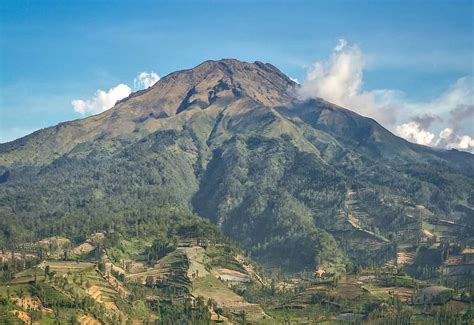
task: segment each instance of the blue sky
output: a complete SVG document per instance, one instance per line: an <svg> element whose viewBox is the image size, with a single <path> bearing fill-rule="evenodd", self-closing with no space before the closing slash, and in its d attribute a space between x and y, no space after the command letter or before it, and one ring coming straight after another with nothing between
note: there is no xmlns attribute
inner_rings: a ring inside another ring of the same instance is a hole
<svg viewBox="0 0 474 325"><path fill-rule="evenodd" d="M363 77L358 92L362 94L377 90L392 90L400 95L389 104L418 108L417 114L439 114L431 104L452 89L461 78L465 78L463 87L472 88L473 65L473 1L217 1L35 1L3 0L0 5L0 142L11 140L31 131L64 121L84 117L71 106L71 100L92 98L98 89L107 90L120 84L128 84L133 91L133 80L141 71L153 71L163 76L173 71L192 67L205 60L233 57L241 60L270 62L287 74L303 83L316 62L321 62L329 71L339 55L334 49L341 38L347 42L345 53L363 55ZM449 117L455 107L439 111L444 122L422 130L436 134L447 126L462 135L474 136L468 125L455 126L463 129L458 132ZM387 125L391 130L414 119L404 111L393 125ZM472 105L472 92L467 91L467 96L455 104ZM351 103L352 98L345 98L342 104ZM321 85L317 83L315 91L321 93Z"/></svg>

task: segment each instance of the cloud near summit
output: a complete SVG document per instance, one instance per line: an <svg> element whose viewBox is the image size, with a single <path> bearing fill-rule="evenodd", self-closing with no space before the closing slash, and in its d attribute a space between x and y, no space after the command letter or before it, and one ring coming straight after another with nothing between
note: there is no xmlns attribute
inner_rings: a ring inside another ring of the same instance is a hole
<svg viewBox="0 0 474 325"><path fill-rule="evenodd" d="M95 114L100 113L114 106L117 101L122 99L126 97L131 93L131 88L124 84L120 84L108 90L107 92L99 89L92 98L87 100L77 99L72 101L71 103L75 111L83 115L90 114Z"/></svg>
<svg viewBox="0 0 474 325"><path fill-rule="evenodd" d="M466 131L473 132L472 128L474 111L474 96L473 77L460 78L450 88L433 100L426 102L417 102L408 100L402 91L391 89L363 90L363 73L366 62L364 54L357 45L350 45L345 39L340 39L328 60L312 64L299 91L299 96L303 99L319 97L338 105L348 108L364 116L373 118L395 133L411 142L450 149L454 148L474 152L474 141L472 134L462 134ZM471 125L470 130L464 130L464 125ZM436 137L434 129L442 129Z"/></svg>
<svg viewBox="0 0 474 325"><path fill-rule="evenodd" d="M83 115L97 114L105 111L114 106L116 102L130 95L132 90L127 84L120 84L111 88L107 91L101 90L102 89L97 90L93 97L89 99L76 99L71 102L74 110L75 111ZM154 72L141 72L134 80L134 87L136 90L149 88L157 82L160 78L158 74Z"/></svg>
<svg viewBox="0 0 474 325"><path fill-rule="evenodd" d="M135 78L134 79L134 85L135 89L146 89L152 86L158 81L160 80L160 76L156 73L152 71L153 72L142 72Z"/></svg>
<svg viewBox="0 0 474 325"><path fill-rule="evenodd" d="M347 40L341 39L327 62L315 62L307 73L307 76L300 89L300 95L304 98L310 98L319 97L341 106L349 108L365 116L369 116L386 125L391 125L395 123L396 119L396 113L393 104L393 99L398 96L397 92L392 90L380 90L366 91L362 90L363 82L363 70L365 66L365 59L363 54L359 47L348 45Z"/></svg>

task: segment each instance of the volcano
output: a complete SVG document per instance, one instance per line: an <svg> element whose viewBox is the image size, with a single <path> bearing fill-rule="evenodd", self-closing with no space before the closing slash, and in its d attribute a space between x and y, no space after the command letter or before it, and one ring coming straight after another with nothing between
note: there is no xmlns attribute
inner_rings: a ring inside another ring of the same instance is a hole
<svg viewBox="0 0 474 325"><path fill-rule="evenodd" d="M70 236L86 236L98 231L114 230L123 233L150 235L146 226L153 222L153 211L164 207L184 209L212 221L229 237L264 264L292 271L320 268L339 270L354 262L383 262L391 258L396 239L422 236L422 229L406 231L405 224L425 212L434 220L448 220L461 226L451 235L461 240L472 238L474 222L474 155L464 152L435 149L410 143L394 135L375 121L321 99L301 100L298 96L298 85L271 64L259 62L249 63L231 59L217 61L207 61L192 69L171 73L149 88L132 94L105 112L84 119L61 123L0 146L0 241L29 241L60 233Z"/></svg>

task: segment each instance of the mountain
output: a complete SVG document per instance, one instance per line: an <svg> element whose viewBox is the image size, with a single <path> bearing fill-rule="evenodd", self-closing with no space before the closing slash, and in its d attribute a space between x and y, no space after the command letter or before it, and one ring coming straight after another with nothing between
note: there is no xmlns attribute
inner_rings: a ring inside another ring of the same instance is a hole
<svg viewBox="0 0 474 325"><path fill-rule="evenodd" d="M0 146L0 244L11 245L57 235L83 239L96 232L114 230L122 234L139 237L156 235L163 220L153 216L164 207L183 209L210 220L262 264L294 272L317 269L335 271L362 264L390 262L403 245L413 245L433 236L431 225L450 223L437 236L472 244L474 223L474 155L454 150L447 151L412 144L392 134L375 121L320 99L300 100L297 95L298 85L271 64L241 62L230 58L218 61L207 61L192 69L171 73L149 88L132 94L103 113L83 119L62 123Z"/></svg>

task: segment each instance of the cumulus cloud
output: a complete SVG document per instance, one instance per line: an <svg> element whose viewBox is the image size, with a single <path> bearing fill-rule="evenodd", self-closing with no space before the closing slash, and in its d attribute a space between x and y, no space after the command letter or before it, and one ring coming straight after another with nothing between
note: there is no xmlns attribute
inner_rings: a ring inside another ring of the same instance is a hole
<svg viewBox="0 0 474 325"><path fill-rule="evenodd" d="M158 81L160 80L160 76L156 73L152 71L153 72L142 72L135 78L134 79L134 85L135 89L146 89L152 86Z"/></svg>
<svg viewBox="0 0 474 325"><path fill-rule="evenodd" d="M403 124L396 129L396 133L410 141L417 143L435 146L440 148L449 149L453 148L474 153L474 141L473 136L464 132L472 132L474 123L474 88L471 87L472 83L472 78L465 77L460 79L439 97L428 103L405 103L406 109L419 112L426 111L437 112L439 115L433 114L425 114L413 118L413 122L418 124L421 133L428 133L434 123L445 124L437 139L433 139L428 143L422 143L414 141L412 137L407 137L400 127L409 123ZM444 115L444 119L439 116ZM445 127L447 123L450 127ZM464 129L467 124L468 128Z"/></svg>
<svg viewBox="0 0 474 325"><path fill-rule="evenodd" d="M362 52L358 46L349 46L346 40L341 39L335 48L333 53L329 60L325 62L318 62L314 63L308 72L305 80L300 89L300 96L304 99L318 97L322 98L340 106L347 107L365 116L371 117L386 125L393 125L395 122L395 112L394 101L398 96L398 92L391 90L362 91L363 79L363 70L365 66L365 60Z"/></svg>
<svg viewBox="0 0 474 325"><path fill-rule="evenodd" d="M124 84L120 84L114 87L113 87L107 91L101 90L97 90L94 96L90 99L82 100L84 99L76 99L71 102L74 110L82 115L97 114L109 109L114 106L116 102L130 95L132 91L128 85ZM141 72L138 76L134 78L134 85L135 89L145 89L150 87L156 83L161 77L155 72Z"/></svg>
<svg viewBox="0 0 474 325"><path fill-rule="evenodd" d="M452 148L469 152L474 153L474 138L469 135L459 133L462 132L461 128L455 129L447 127L442 130L437 137L431 132L415 121L411 121L400 125L396 127L395 133L400 136L411 142L423 145L433 146L445 149L452 149Z"/></svg>
<svg viewBox="0 0 474 325"><path fill-rule="evenodd" d="M114 106L116 102L130 95L131 91L130 87L124 84L120 84L106 91L97 90L93 98L88 100L84 100L78 99L72 101L71 103L75 111L83 115L90 114L95 114L100 113Z"/></svg>
<svg viewBox="0 0 474 325"><path fill-rule="evenodd" d="M409 101L402 91L390 89L363 90L363 73L366 62L364 54L358 46L349 44L346 40L340 39L332 54L328 60L314 63L308 71L306 77L299 90L299 94L302 99L319 97L333 103L350 109L364 116L370 117L375 119L389 129L408 140L419 144L472 151L472 135L463 135L463 125L471 125L469 132L473 132L472 128L474 112L474 84L472 76L461 78L439 96L430 101L424 102ZM439 135L435 136L438 132L432 129L444 129ZM452 130L451 136L447 137L446 129ZM442 127L442 123L449 124Z"/></svg>
<svg viewBox="0 0 474 325"><path fill-rule="evenodd" d="M448 149L453 148L461 150L469 151L470 152L474 152L474 139L467 135L460 135L456 134L455 130L449 128L445 128L440 132L438 140L436 142L436 146Z"/></svg>
<svg viewBox="0 0 474 325"><path fill-rule="evenodd" d="M413 121L397 126L396 129L396 133L407 140L418 144L427 145L431 145L435 135L432 133L423 129L419 123Z"/></svg>

